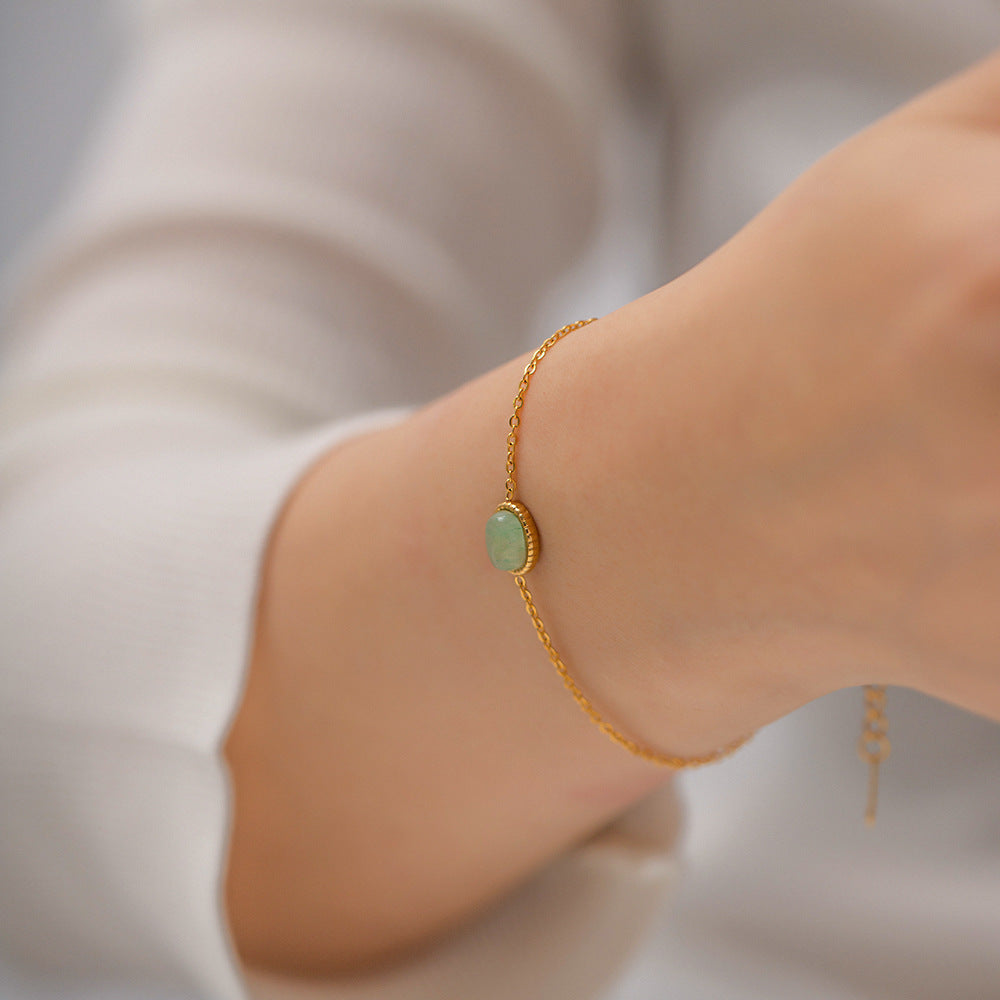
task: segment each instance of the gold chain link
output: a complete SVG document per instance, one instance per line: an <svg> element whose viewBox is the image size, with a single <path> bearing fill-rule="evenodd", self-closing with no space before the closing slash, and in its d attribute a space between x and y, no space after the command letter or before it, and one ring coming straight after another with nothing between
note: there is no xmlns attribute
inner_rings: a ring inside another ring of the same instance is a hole
<svg viewBox="0 0 1000 1000"><path fill-rule="evenodd" d="M865 822L870 826L875 823L879 785L879 767L890 756L891 746L888 736L888 722L885 712L887 700L886 688L882 685L868 684L864 689L865 715L857 749L861 760L869 765L869 786Z"/></svg>
<svg viewBox="0 0 1000 1000"><path fill-rule="evenodd" d="M602 716L572 677L553 645L541 619L522 574L518 573L515 579L539 638L566 687L580 707L608 737L635 755L655 764L676 769L696 767L717 761L731 754L744 745L753 737L752 733L714 751L696 757L682 757L657 751L643 746L618 730ZM569 324L561 328L542 343L526 366L515 396L507 441L507 460L506 501L513 501L516 488L515 450L521 410L528 386L540 360L557 341L568 334L595 321L596 316Z"/></svg>
<svg viewBox="0 0 1000 1000"><path fill-rule="evenodd" d="M515 467L515 451L517 439L517 431L520 424L519 410L522 408L526 391L539 362L553 344L569 333L595 321L597 317L574 322L561 328L543 342L536 351L525 368L513 404L513 413L509 421L510 430L507 439L507 461L506 500L513 500L516 488Z"/></svg>

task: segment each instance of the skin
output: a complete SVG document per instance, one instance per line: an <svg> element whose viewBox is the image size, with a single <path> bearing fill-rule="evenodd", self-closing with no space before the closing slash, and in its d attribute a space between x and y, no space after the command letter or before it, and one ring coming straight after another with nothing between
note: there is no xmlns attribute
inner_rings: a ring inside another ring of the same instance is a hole
<svg viewBox="0 0 1000 1000"><path fill-rule="evenodd" d="M518 493L541 527L544 555L527 580L557 648L596 703L630 735L661 750L693 755L727 743L832 690L871 682L909 686L1000 721L1000 125L1000 56L993 56L927 92L833 150L707 260L677 279L559 342L538 368L522 412ZM248 689L227 746L237 804L226 896L234 937L246 963L279 972L315 976L378 965L434 941L671 776L604 738L564 691L528 619L512 578L488 565L482 525L503 495L507 419L528 352L435 401L397 427L363 436L329 452L305 474L285 506L267 550Z"/></svg>

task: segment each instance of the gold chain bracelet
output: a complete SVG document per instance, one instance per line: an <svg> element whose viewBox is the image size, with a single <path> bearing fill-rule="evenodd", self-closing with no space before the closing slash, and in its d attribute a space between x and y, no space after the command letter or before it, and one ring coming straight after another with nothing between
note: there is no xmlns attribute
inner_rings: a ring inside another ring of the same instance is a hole
<svg viewBox="0 0 1000 1000"><path fill-rule="evenodd" d="M569 333L595 321L595 317L565 325L542 343L526 366L514 400L507 443L507 476L505 497L488 520L486 529L487 547L492 565L513 574L537 633L564 684L583 711L611 739L635 755L655 764L676 769L695 767L714 762L732 754L752 737L752 733L704 756L682 757L657 751L644 746L621 732L603 717L573 678L552 644L523 577L537 562L540 552L540 539L536 524L527 507L515 499L516 485L515 453L521 409L528 386L540 360L555 343Z"/></svg>
<svg viewBox="0 0 1000 1000"><path fill-rule="evenodd" d="M611 739L635 755L655 764L676 769L695 767L717 761L733 753L752 738L752 733L710 753L694 757L682 757L650 749L622 733L603 717L573 678L552 644L523 576L536 564L540 554L540 537L534 519L526 506L515 499L516 487L515 453L521 409L528 386L540 360L557 341L571 332L595 321L594 317L566 325L545 340L535 352L525 368L514 401L507 442L507 473L505 497L487 522L487 547L492 565L513 574L529 615L540 639L564 684L583 711ZM889 756L891 749L885 712L887 696L884 685L867 684L865 688L865 715L857 753L869 767L869 783L866 817L869 826L875 823L879 781L879 767Z"/></svg>

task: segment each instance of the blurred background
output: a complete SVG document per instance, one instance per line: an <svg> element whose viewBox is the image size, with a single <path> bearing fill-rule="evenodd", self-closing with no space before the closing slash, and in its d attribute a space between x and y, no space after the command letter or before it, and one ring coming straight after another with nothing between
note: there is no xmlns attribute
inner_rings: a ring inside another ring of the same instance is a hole
<svg viewBox="0 0 1000 1000"><path fill-rule="evenodd" d="M17 263L29 259L34 241L73 180L76 167L86 155L113 84L127 57L130 24L128 0L0 0L0 312L17 282ZM558 283L540 311L537 328L525 341L525 349L562 322L583 288L600 315L660 284L640 262L649 262L653 242L644 215L619 192L617 208L579 269ZM616 141L647 184L653 184L657 165L655 143L625 126Z"/></svg>
<svg viewBox="0 0 1000 1000"><path fill-rule="evenodd" d="M102 0L0 0L0 272L5 290L16 251L29 242L61 194L83 150L98 113L122 59L122 38L112 5Z"/></svg>

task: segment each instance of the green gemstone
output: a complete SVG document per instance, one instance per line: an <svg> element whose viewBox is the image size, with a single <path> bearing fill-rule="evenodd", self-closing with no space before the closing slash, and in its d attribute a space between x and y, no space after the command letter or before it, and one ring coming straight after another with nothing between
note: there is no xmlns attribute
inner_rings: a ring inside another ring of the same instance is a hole
<svg viewBox="0 0 1000 1000"><path fill-rule="evenodd" d="M494 513L488 520L486 526L486 541L489 557L493 565L500 570L509 571L520 569L527 560L527 540L520 520L512 511L501 510Z"/></svg>

